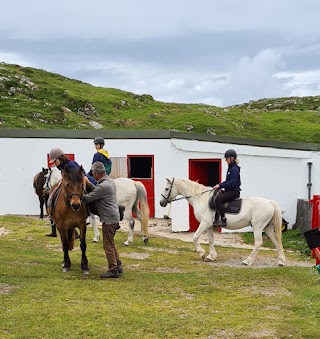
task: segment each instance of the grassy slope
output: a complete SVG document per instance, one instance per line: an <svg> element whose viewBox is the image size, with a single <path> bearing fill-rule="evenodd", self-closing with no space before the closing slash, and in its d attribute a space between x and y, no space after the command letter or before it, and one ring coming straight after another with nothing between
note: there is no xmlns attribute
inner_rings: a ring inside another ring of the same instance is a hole
<svg viewBox="0 0 320 339"><path fill-rule="evenodd" d="M83 276L80 269L80 257L79 242L71 253L72 271L62 274L61 262L63 257L59 238L48 238L44 236L49 230L49 222L27 217L0 216L0 227L5 227L9 234L0 237L1 258L0 265L0 338L7 338L206 338L318 338L320 297L319 275L310 267L283 267L249 268L227 267L227 262L235 260L239 263L251 251L238 249L217 247L217 266L202 262L195 251L193 244L167 239L151 238L148 246L143 245L142 240L137 235L133 245L128 247L121 245L126 238L126 233L118 232L115 240L124 266L124 276L116 281L104 281L99 278L100 273L106 271L106 260L101 243L93 244L89 241L93 235L92 227L88 229L87 255L89 260L90 276ZM275 258L275 251L261 251L257 255ZM287 253L288 260L304 260L299 254ZM137 254L150 255L145 259L136 259ZM203 245L207 252L209 245ZM218 266L225 261L226 265Z"/></svg>
<svg viewBox="0 0 320 339"><path fill-rule="evenodd" d="M218 135L244 137L258 139L315 143L320 143L320 131L318 126L320 122L320 97L265 99L245 104L224 108L199 104L187 104L165 103L156 101L149 95L138 95L116 89L95 87L85 83L41 70L21 67L17 65L0 64L0 123L2 128L41 128L92 129L90 119L100 123L104 129L174 129L186 132L188 124L194 126L192 132L205 133L209 130ZM78 109L84 107L86 103L93 104L97 114L90 117L79 114ZM21 85L21 76L25 76L38 87L33 91L25 81ZM11 87L20 88L12 95L7 95ZM69 108L71 113L63 113L62 106Z"/></svg>

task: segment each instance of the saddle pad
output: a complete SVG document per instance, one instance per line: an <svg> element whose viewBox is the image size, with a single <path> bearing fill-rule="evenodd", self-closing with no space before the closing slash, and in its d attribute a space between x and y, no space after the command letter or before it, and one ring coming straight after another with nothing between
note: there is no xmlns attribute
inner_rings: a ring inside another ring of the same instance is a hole
<svg viewBox="0 0 320 339"><path fill-rule="evenodd" d="M56 191L52 192L53 196L52 197L52 211L55 208L58 200L58 198L62 189L61 185L60 187L57 188Z"/></svg>
<svg viewBox="0 0 320 339"><path fill-rule="evenodd" d="M226 213L237 214L241 211L242 205L242 199L240 198L241 199L236 199L230 202L225 203Z"/></svg>

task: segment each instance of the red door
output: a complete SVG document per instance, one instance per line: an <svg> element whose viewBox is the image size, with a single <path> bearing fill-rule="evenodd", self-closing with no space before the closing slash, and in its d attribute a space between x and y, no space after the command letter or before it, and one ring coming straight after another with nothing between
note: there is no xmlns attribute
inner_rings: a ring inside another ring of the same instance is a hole
<svg viewBox="0 0 320 339"><path fill-rule="evenodd" d="M189 180L196 181L206 186L213 186L221 181L221 159L189 159ZM192 232L196 231L199 225L199 223L194 216L193 208L189 204L189 231Z"/></svg>
<svg viewBox="0 0 320 339"><path fill-rule="evenodd" d="M150 217L154 217L155 213L155 209L154 186L154 155L127 155L128 178L139 181L145 186L147 193L148 202L150 213Z"/></svg>

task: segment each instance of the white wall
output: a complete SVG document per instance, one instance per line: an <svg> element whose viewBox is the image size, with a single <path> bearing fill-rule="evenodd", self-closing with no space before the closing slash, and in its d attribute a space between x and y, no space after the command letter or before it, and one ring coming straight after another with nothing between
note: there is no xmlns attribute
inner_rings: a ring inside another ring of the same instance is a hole
<svg viewBox="0 0 320 339"><path fill-rule="evenodd" d="M170 175L188 178L188 159L199 159L203 158L222 159L226 150L230 148L236 149L240 159L242 186L241 197L248 197L257 196L277 201L284 212L285 219L291 224L295 223L297 198L308 199L307 183L308 179L308 169L307 162L313 161L312 176L312 194L320 194L320 160L319 153L308 151L290 150L262 147L243 145L233 145L222 143L210 142L193 140L171 139L171 156L175 166L172 170ZM173 231L187 231L189 228L189 215L186 201L181 201L172 203L171 215L172 217ZM227 169L227 164L223 159L222 164L222 180L224 180Z"/></svg>
<svg viewBox="0 0 320 339"><path fill-rule="evenodd" d="M4 193L2 197L0 207L0 215L7 214L23 214L38 215L40 212L38 198L33 189L33 177L40 171L42 167L47 167L47 154L53 148L57 147L62 149L66 153L74 153L76 161L83 166L86 171L89 171L95 149L91 139L54 139L8 138L0 138L0 157L2 161L0 165L0 184ZM167 170L170 156L168 151L170 143L170 139L142 140L123 140L107 140L105 149L107 149L112 157L124 157L128 154L154 154L155 178L155 212L156 216L163 217L163 213L159 204L161 191L162 190L161 183Z"/></svg>
<svg viewBox="0 0 320 339"><path fill-rule="evenodd" d="M308 169L307 162L313 162L312 171L312 194L320 194L320 153L309 151L290 150L243 145L232 145L225 143L179 139L111 139L106 141L106 148L112 157L125 157L129 154L153 154L155 170L155 217L162 217L167 214L169 207L163 208L159 206L160 196L165 186L165 176L188 178L188 159L199 159L203 158L216 159L222 159L225 151L230 148L234 148L238 153L241 161L242 197L259 196L277 201L285 212L284 217L291 224L295 222L297 197L307 199L308 195L307 185L308 177ZM38 198L34 192L32 184L34 175L43 167L47 167L47 154L53 147L59 147L66 153L74 153L78 163L83 165L86 171L89 170L95 149L91 139L60 139L38 138L0 138L0 183L3 193L0 206L0 215L7 214L28 214L35 215L39 214ZM189 214L188 203L184 200L172 203L171 214L173 231L187 231L189 227ZM222 161L222 178L224 179L227 168L225 161Z"/></svg>

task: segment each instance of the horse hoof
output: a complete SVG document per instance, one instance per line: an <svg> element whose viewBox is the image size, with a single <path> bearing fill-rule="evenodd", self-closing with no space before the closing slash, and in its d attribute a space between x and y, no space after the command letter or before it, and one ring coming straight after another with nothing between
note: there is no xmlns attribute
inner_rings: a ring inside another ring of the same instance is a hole
<svg viewBox="0 0 320 339"><path fill-rule="evenodd" d="M64 266L63 271L64 273L70 271L70 268L65 268Z"/></svg>
<svg viewBox="0 0 320 339"><path fill-rule="evenodd" d="M206 258L206 255L204 253L201 257L204 262Z"/></svg>
<svg viewBox="0 0 320 339"><path fill-rule="evenodd" d="M89 275L89 270L84 270L82 271L84 275Z"/></svg>
<svg viewBox="0 0 320 339"><path fill-rule="evenodd" d="M211 262L215 260L210 259L212 258L207 257L205 259L204 257L204 262Z"/></svg>
<svg viewBox="0 0 320 339"><path fill-rule="evenodd" d="M150 239L146 238L143 240L145 242L143 243L147 245L149 240Z"/></svg>
<svg viewBox="0 0 320 339"><path fill-rule="evenodd" d="M127 241L125 241L124 244L125 246L129 246L129 242Z"/></svg>
<svg viewBox="0 0 320 339"><path fill-rule="evenodd" d="M99 242L99 238L94 238L92 241L92 243L98 243Z"/></svg>
<svg viewBox="0 0 320 339"><path fill-rule="evenodd" d="M250 266L250 264L245 260L243 260L242 263L243 265Z"/></svg>
<svg viewBox="0 0 320 339"><path fill-rule="evenodd" d="M284 267L284 263L283 262L279 262L278 265L278 267Z"/></svg>

